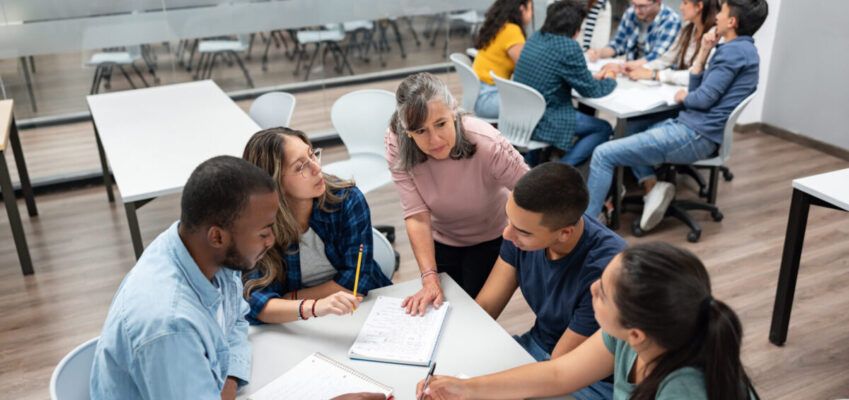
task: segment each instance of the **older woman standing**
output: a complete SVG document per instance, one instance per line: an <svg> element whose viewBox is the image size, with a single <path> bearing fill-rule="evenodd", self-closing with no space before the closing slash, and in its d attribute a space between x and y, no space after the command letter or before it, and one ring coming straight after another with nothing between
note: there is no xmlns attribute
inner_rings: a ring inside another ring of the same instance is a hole
<svg viewBox="0 0 849 400"><path fill-rule="evenodd" d="M402 303L409 314L423 314L430 303L439 308L443 298L437 272L447 272L470 296L475 297L485 282L499 254L502 230L506 225L505 206L508 194L518 180L528 169L521 156L497 130L487 123L459 112L456 101L442 81L430 74L422 73L408 76L396 90L396 106L385 141L392 176L401 198L407 232L421 273L422 289Z"/></svg>

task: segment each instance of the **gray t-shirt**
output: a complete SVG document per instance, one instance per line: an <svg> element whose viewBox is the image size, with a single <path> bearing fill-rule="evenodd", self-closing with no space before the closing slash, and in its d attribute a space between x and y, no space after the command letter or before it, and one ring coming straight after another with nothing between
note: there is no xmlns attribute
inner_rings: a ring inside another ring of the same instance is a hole
<svg viewBox="0 0 849 400"><path fill-rule="evenodd" d="M644 50L646 45L649 24L641 22L637 24L639 28L639 33L637 41L637 45L636 56L635 60L641 59L646 55Z"/></svg>
<svg viewBox="0 0 849 400"><path fill-rule="evenodd" d="M311 227L300 237L299 252L301 272L301 280L304 287L312 287L331 280L337 272L326 256L324 243Z"/></svg>
<svg viewBox="0 0 849 400"><path fill-rule="evenodd" d="M701 370L691 367L685 367L677 370L668 375L661 383L658 388L655 399L660 400L687 399L692 400L707 400L704 376ZM614 387L613 400L628 400L636 386L629 382L629 375L636 361L637 353L626 342L613 337L603 331L602 336L607 349L614 355Z"/></svg>

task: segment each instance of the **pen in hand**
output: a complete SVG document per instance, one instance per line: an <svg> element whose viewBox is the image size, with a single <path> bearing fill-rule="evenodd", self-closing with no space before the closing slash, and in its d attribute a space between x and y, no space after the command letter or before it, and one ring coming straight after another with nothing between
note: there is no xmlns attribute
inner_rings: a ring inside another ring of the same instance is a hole
<svg viewBox="0 0 849 400"><path fill-rule="evenodd" d="M416 400L421 400L423 399L425 395L425 391L427 390L429 383L432 377L435 370L436 362L434 362L436 361L432 362L422 388L422 392L420 397Z"/></svg>

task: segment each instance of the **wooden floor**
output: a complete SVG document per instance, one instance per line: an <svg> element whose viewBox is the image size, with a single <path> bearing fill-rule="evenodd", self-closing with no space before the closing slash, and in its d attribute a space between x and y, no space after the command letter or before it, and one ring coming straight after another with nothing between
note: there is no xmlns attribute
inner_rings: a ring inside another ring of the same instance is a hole
<svg viewBox="0 0 849 400"><path fill-rule="evenodd" d="M772 346L767 338L793 178L849 167L847 161L758 132L737 135L730 165L736 177L732 182L721 182L718 202L726 218L719 224L702 215L704 231L699 244L686 243L686 228L672 220L664 222L651 234L639 240L623 229L619 232L631 243L660 239L690 249L701 257L711 273L716 297L726 301L739 313L746 330L742 357L764 399L830 399L849 396L849 347L844 345L849 339L849 299L844 288L849 287L849 214L812 207L788 341L784 347ZM22 277L5 210L0 210L0 385L4 398L47 399L49 378L57 362L76 345L99 334L112 296L134 259L123 206L108 203L101 186L38 196L39 217L23 219L36 271L34 276ZM24 131L21 136L33 180L57 175L99 170L90 122ZM396 248L401 254L401 268L393 280L398 282L416 278L418 273L404 229L400 205L395 189L390 185L368 194L374 223L394 225L398 230ZM312 132L329 129L329 105L343 93L361 87L394 89L398 80L300 94L292 126ZM153 201L138 212L145 244L150 242L179 215L179 196L170 196ZM511 334L524 333L534 319L520 295L516 293L499 321ZM342 146L324 152L325 163L347 157ZM442 75L454 92L460 91L455 75ZM51 67L49 63L41 63L39 74ZM634 217L626 214L623 227Z"/></svg>

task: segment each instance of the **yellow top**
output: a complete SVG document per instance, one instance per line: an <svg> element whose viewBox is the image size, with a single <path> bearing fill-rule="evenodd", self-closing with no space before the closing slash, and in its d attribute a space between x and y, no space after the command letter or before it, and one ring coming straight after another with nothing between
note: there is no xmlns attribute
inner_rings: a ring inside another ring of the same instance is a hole
<svg viewBox="0 0 849 400"><path fill-rule="evenodd" d="M9 137L12 120L13 100L2 100L0 103L0 151L5 150Z"/></svg>
<svg viewBox="0 0 849 400"><path fill-rule="evenodd" d="M474 61L473 68L479 79L483 82L490 85L494 85L494 81L489 74L490 70L494 71L497 76L507 79L511 77L515 64L508 54L508 49L515 45L525 43L525 39L521 26L508 22L501 29L496 36L486 48L480 49Z"/></svg>

